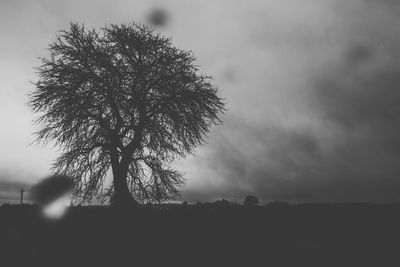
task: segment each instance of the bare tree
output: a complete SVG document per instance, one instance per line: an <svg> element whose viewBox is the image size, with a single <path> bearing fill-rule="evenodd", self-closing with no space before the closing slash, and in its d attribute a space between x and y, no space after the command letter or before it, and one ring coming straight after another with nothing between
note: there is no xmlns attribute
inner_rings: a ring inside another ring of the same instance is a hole
<svg viewBox="0 0 400 267"><path fill-rule="evenodd" d="M29 104L33 111L39 114L37 121L43 127L36 133L37 141L47 144L51 141L63 149L61 155L54 164L54 171L74 177L77 188L77 196L83 200L93 198L106 190L114 203L134 203L148 201L161 201L179 196L179 187L184 181L182 174L171 167L172 161L177 157L183 157L192 152L196 146L203 143L211 125L222 123L219 116L225 111L223 99L217 96L217 89L211 82L211 77L201 75L193 53L173 47L169 38L162 37L146 26L133 23L128 25L109 25L99 30L88 30L82 25L72 23L69 30L60 31L55 42L50 45L51 59L42 58L42 64L38 69L38 81L34 83L36 89L31 92ZM105 188L104 182L111 166L113 182L111 187Z"/></svg>

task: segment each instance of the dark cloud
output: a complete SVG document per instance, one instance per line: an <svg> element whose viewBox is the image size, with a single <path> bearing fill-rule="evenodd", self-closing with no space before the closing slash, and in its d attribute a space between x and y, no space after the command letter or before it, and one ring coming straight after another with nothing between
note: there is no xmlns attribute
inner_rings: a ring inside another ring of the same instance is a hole
<svg viewBox="0 0 400 267"><path fill-rule="evenodd" d="M341 144L331 151L323 151L317 137L308 129L290 129L280 125L260 125L248 124L237 117L231 116L226 121L223 131L217 133L207 152L201 159L203 163L213 174L214 184L184 191L184 197L191 201L208 199L209 200L221 198L240 199L251 193L266 201L281 200L298 202L307 201L395 201L400 198L400 181L397 176L400 171L400 155L385 151L384 145L373 144L374 140L370 139L361 141L349 134ZM236 132L232 136L229 132Z"/></svg>
<svg viewBox="0 0 400 267"><path fill-rule="evenodd" d="M316 140L312 133L306 129L288 129L281 125L257 125L249 123L237 116L230 115L226 118L223 131L218 131L210 144L210 148L202 158L208 168L212 169L215 174L215 179L220 179L219 187L208 188L202 192L210 194L210 198L221 196L226 196L242 198L247 194L254 194L265 199L281 198L285 195L284 191L289 190L292 185L302 183L303 176L314 172L315 163L321 159L322 153ZM193 192L187 192L185 194L200 197Z"/></svg>
<svg viewBox="0 0 400 267"><path fill-rule="evenodd" d="M391 62L391 64L387 64L375 67L369 70L360 70L363 66L355 66L354 64L342 65L339 73L328 73L323 77L318 79L315 86L315 91L318 102L325 118L342 127L349 137L354 133L363 133L357 137L357 142L375 150L387 153L393 154L393 156L400 156L400 89L400 62ZM354 55L350 53L350 63L354 62Z"/></svg>
<svg viewBox="0 0 400 267"><path fill-rule="evenodd" d="M365 3L377 5L382 5L387 6L391 8L395 7L400 5L399 1L395 0L364 0L365 2Z"/></svg>
<svg viewBox="0 0 400 267"><path fill-rule="evenodd" d="M316 121L309 127L291 127L273 120L253 122L239 116L228 115L222 128L217 131L208 151L202 158L208 168L212 169L216 179L220 180L217 187L207 188L202 191L205 195L193 190L187 192L187 197L204 199L228 196L235 198L243 198L248 194L254 194L266 201L277 199L288 201L366 201L387 202L400 201L400 62L395 58L388 58L387 55L394 55L399 52L393 50L395 41L386 39L384 46L377 46L372 43L350 43L335 62L327 65L314 72L310 81L310 89L307 93L311 104L308 116Z"/></svg>
<svg viewBox="0 0 400 267"><path fill-rule="evenodd" d="M372 49L366 45L362 44L358 44L360 45L355 45L349 48L348 55L347 54L350 63L353 64L359 64L364 62L371 58L373 54L373 49Z"/></svg>

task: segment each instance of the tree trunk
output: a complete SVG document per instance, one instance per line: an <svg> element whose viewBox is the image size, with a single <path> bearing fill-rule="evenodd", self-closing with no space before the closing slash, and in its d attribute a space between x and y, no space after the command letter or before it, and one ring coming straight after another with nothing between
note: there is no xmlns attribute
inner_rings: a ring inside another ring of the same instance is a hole
<svg viewBox="0 0 400 267"><path fill-rule="evenodd" d="M114 193L111 199L111 204L117 206L137 206L138 202L134 198L130 192L127 183L128 167L129 165L123 160L121 160L121 164L115 157L111 157L111 163L113 175L113 179Z"/></svg>

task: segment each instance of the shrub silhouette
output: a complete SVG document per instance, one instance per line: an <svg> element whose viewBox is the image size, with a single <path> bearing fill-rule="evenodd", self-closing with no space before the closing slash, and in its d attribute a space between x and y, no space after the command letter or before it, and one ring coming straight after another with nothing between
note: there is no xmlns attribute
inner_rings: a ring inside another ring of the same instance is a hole
<svg viewBox="0 0 400 267"><path fill-rule="evenodd" d="M248 196L246 196L246 197L243 204L246 206L257 206L259 203L259 201L257 197L250 195Z"/></svg>
<svg viewBox="0 0 400 267"><path fill-rule="evenodd" d="M224 207L228 206L232 205L231 204L228 200L224 199L220 200L218 200L213 203L213 205L218 206Z"/></svg>

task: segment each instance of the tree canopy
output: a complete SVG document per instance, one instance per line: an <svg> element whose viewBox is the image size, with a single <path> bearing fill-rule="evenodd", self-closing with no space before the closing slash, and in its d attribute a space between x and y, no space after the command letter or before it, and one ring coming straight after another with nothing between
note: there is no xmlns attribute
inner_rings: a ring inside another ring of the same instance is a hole
<svg viewBox="0 0 400 267"><path fill-rule="evenodd" d="M242 203L246 206L255 206L259 205L259 201L257 197L251 195L247 195L249 196L246 196L244 202Z"/></svg>
<svg viewBox="0 0 400 267"><path fill-rule="evenodd" d="M170 165L176 157L184 157L200 144L204 143L206 135L212 125L221 123L220 115L224 113L224 100L217 95L217 88L213 85L210 77L199 73L199 66L192 52L179 49L173 46L170 39L156 34L150 27L133 23L128 25L108 25L98 30L94 29L88 30L84 25L72 24L69 29L60 31L55 42L51 43L49 47L52 58L42 58L42 64L38 69L38 80L34 83L35 88L30 94L29 104L33 111L39 114L36 122L43 127L36 133L38 142L48 144L51 140L57 146L62 148L62 154L55 162L53 168L56 173L70 175L74 178L76 185L76 195L83 200L90 199L104 192L116 202L124 202L134 199L139 202L168 200L179 195L179 188L184 182L182 174ZM112 185L106 188L104 180L112 169Z"/></svg>

